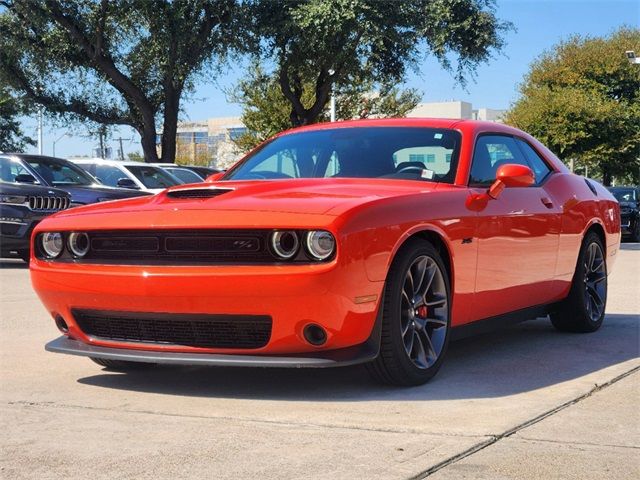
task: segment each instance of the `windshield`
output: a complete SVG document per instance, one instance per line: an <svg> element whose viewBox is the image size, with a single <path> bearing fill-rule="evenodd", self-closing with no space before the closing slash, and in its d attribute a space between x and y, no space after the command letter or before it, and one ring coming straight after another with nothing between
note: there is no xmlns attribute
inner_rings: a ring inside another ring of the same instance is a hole
<svg viewBox="0 0 640 480"><path fill-rule="evenodd" d="M185 183L202 183L202 178L194 172L190 170L181 168L166 168L167 171Z"/></svg>
<svg viewBox="0 0 640 480"><path fill-rule="evenodd" d="M635 189L621 189L612 191L612 193L616 199L620 202L632 202L636 201Z"/></svg>
<svg viewBox="0 0 640 480"><path fill-rule="evenodd" d="M82 186L93 185L98 182L82 169L75 165L64 160L44 157L30 157L25 158L26 161L47 184L51 186L67 186L71 185Z"/></svg>
<svg viewBox="0 0 640 480"><path fill-rule="evenodd" d="M426 180L453 183L457 165L461 135L454 130L410 127L347 127L288 134L274 139L252 154L225 176L224 180L308 178L392 178L412 180Z"/></svg>
<svg viewBox="0 0 640 480"><path fill-rule="evenodd" d="M13 183L20 183L15 179L20 175L28 175L29 177L33 177L32 173L25 168L20 161L4 157L0 157L0 176L1 180L6 182ZM34 177L31 182L35 181Z"/></svg>
<svg viewBox="0 0 640 480"><path fill-rule="evenodd" d="M147 188L152 189L162 189L181 184L182 182L160 168L152 166L126 166L127 170L134 174L137 179Z"/></svg>

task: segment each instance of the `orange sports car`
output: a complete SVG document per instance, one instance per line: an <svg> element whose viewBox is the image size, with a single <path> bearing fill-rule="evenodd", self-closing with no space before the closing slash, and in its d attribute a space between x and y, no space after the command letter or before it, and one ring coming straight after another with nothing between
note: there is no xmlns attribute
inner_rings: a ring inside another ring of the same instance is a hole
<svg viewBox="0 0 640 480"><path fill-rule="evenodd" d="M108 369L125 369L147 364L187 364L228 366L327 367L365 362L381 381L403 385L423 384L439 370L451 339L502 321L519 321L549 314L554 327L564 331L591 332L601 327L607 298L607 279L620 243L620 208L611 194L598 183L573 174L544 146L524 132L497 123L436 119L386 119L321 124L283 132L255 149L224 174L217 174L206 183L173 187L156 195L80 207L51 216L38 225L32 236L31 274L33 286L63 335L45 346L48 351L86 356Z"/></svg>

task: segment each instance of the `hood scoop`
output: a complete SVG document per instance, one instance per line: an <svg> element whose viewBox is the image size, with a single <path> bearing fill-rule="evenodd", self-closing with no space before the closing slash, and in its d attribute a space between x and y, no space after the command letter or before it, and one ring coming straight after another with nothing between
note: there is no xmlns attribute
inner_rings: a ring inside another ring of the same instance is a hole
<svg viewBox="0 0 640 480"><path fill-rule="evenodd" d="M167 197L171 198L182 199L203 199L216 197L223 194L230 192L234 190L233 188L210 188L199 188L183 189L170 191L166 193Z"/></svg>

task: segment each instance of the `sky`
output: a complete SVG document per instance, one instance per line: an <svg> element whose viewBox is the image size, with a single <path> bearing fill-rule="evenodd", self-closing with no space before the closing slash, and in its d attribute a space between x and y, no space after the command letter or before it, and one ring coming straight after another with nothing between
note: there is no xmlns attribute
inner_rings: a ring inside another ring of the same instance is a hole
<svg viewBox="0 0 640 480"><path fill-rule="evenodd" d="M513 23L515 30L507 33L505 49L477 69L475 80L469 81L465 89L456 83L451 74L440 67L437 61L427 57L420 67L418 73L409 72L406 86L416 88L423 93L422 102L457 100L471 102L474 108L505 109L518 98L518 86L527 72L530 64L544 51L575 34L594 36L605 36L623 25L640 26L640 0L498 0L496 13L499 18ZM183 104L183 120L202 120L212 117L239 116L241 112L239 105L227 102L224 91L232 87L242 75L241 67L236 66L212 81L200 84L191 99ZM54 140L56 156L63 158L74 155L90 155L91 148L97 145L97 140L76 135L65 136L67 130L52 127L45 118L44 139L44 154L52 155ZM125 153L141 151L139 137L132 129L123 127L116 131L113 137L128 138L123 143ZM23 126L24 132L36 139L37 122L35 118L24 118ZM116 151L117 141L111 139L106 143ZM31 148L30 152L37 153L37 148Z"/></svg>

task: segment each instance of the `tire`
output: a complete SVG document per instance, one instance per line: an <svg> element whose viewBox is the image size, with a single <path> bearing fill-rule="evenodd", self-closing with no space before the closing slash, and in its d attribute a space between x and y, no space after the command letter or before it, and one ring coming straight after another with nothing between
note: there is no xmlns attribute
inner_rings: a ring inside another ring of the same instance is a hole
<svg viewBox="0 0 640 480"><path fill-rule="evenodd" d="M30 251L27 249L23 250L19 250L17 251L18 255L22 260L28 264L30 263Z"/></svg>
<svg viewBox="0 0 640 480"><path fill-rule="evenodd" d="M631 235L631 241L634 242L640 242L640 218L636 218L635 225Z"/></svg>
<svg viewBox="0 0 640 480"><path fill-rule="evenodd" d="M594 332L600 328L605 315L607 291L606 251L598 235L590 231L584 238L581 248L569 295L561 304L558 309L550 314L551 323L560 331L568 332L587 333Z"/></svg>
<svg viewBox="0 0 640 480"><path fill-rule="evenodd" d="M155 364L150 363L115 360L90 357L90 361L91 360L97 364L110 370L119 371L123 371L138 370L148 368L155 365Z"/></svg>
<svg viewBox="0 0 640 480"><path fill-rule="evenodd" d="M382 306L383 310L380 351L378 357L367 365L369 372L381 383L403 386L412 386L424 384L437 373L445 356L450 336L450 284L447 271L440 254L429 242L417 239L408 241L401 249L392 263L385 286ZM422 279L417 286L410 278L418 278L422 275Z"/></svg>

